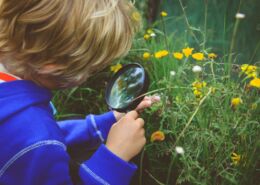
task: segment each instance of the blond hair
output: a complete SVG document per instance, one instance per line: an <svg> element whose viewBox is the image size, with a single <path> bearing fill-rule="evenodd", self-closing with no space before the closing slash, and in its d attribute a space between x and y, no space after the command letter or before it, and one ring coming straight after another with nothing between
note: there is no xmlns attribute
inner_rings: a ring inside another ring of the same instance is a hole
<svg viewBox="0 0 260 185"><path fill-rule="evenodd" d="M68 87L72 84L77 84L81 83L94 73L104 68L113 60L126 54L130 49L134 33L138 27L139 22L131 17L135 10L132 4L126 0L27 0L0 0L0 56L5 59L2 63L17 75L29 75L36 80L38 75L43 75L57 81L60 87ZM43 70L45 66L55 66L47 70Z"/></svg>

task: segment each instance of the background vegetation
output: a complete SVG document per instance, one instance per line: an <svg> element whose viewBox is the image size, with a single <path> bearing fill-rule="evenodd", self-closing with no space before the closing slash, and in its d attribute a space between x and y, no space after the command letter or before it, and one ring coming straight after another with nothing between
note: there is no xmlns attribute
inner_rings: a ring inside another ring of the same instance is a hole
<svg viewBox="0 0 260 185"><path fill-rule="evenodd" d="M260 108L259 88L250 86L252 78L241 69L241 64L250 64L256 68L255 73L259 79L260 45L260 2L256 0L241 1L237 0L222 1L218 0L170 0L166 1L152 0L142 0L136 1L136 5L143 18L143 30L137 35L132 48L128 56L115 62L122 64L138 62L144 66L149 74L151 82L149 91L154 91L163 98L160 103L143 113L146 124L146 134L149 141L154 132L160 131L164 136L156 142L148 142L143 152L147 154L150 162L149 167L143 167L142 159L139 165L143 172L139 179L139 184L143 184L148 177L151 184L242 184L257 184L260 168L259 152L260 124ZM89 80L83 86L65 91L55 93L54 104L58 110L57 119L65 119L76 117L81 118L90 113L98 114L108 110L104 98L104 90L113 73L108 68ZM193 53L201 53L204 57L201 61L191 56L174 57L172 53L183 53L182 49L188 48L194 48ZM147 29L151 29L155 36L144 39ZM192 70L195 65L200 66L203 71L195 73ZM234 18L237 12L245 14L245 18L241 19ZM157 58L157 53L164 50L169 53ZM166 11L168 16L160 16L161 11ZM208 57L208 53L214 53L218 57ZM177 146L182 148L184 152L176 151ZM144 52L150 55L144 58ZM240 101L234 102L235 97Z"/></svg>

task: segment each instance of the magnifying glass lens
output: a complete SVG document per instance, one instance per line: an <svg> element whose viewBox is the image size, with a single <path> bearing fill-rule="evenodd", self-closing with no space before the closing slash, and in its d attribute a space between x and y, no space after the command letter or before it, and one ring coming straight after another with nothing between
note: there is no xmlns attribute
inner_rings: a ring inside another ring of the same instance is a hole
<svg viewBox="0 0 260 185"><path fill-rule="evenodd" d="M139 96L147 90L147 79L145 71L140 65L134 64L129 64L122 69L116 74L115 75L111 81L107 89L106 96L106 100L108 104L112 109L120 111L125 111L133 108L134 104L138 103L136 102L135 102L137 97Z"/></svg>

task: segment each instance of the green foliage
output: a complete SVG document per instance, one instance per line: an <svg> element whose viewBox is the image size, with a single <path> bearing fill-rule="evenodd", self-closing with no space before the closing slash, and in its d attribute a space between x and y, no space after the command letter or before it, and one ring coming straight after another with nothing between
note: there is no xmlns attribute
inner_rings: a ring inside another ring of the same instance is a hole
<svg viewBox="0 0 260 185"><path fill-rule="evenodd" d="M82 86L71 89L59 91L54 92L54 96L53 101L58 112L56 118L59 120L75 118L84 118L86 114L92 113L96 114L107 111L107 107L105 104L104 92L108 79L109 72L104 71L95 76L91 78L84 84Z"/></svg>
<svg viewBox="0 0 260 185"><path fill-rule="evenodd" d="M189 8L183 10L183 17L177 18L173 16L161 18L151 26L157 37L145 40L140 37L135 43L135 49L132 55L139 55L141 60L143 51L149 52L154 55L148 60L142 59L142 63L148 71L152 81L151 90L161 89L162 102L156 106L147 111L145 117L147 128L147 137L151 136L152 132L159 130L164 132L166 136L166 141L159 143L147 143L146 150L150 157L152 165L150 172L156 180L157 184L177 184L256 184L257 180L257 170L259 170L259 156L257 155L259 151L259 118L260 108L252 109L252 105L260 101L259 96L259 90L246 88L249 81L241 72L238 60L231 60L238 57L238 53L229 60L236 47L230 49L229 53L223 56L223 52L219 49L215 49L215 45L209 46L207 38L211 36L205 33L209 28L203 30L199 28L193 27L186 12ZM191 57L178 60L172 56L171 52L181 52L181 49L188 46L197 48L192 52L203 52L206 58L202 61L197 61ZM179 30L169 33L169 29L165 29L171 22L187 19L186 29L186 34ZM203 97L198 98L193 94L192 83L195 81L205 81L208 85L202 90ZM234 26L230 28L233 35L230 40L221 40L229 45L233 42L237 42L237 38L236 32L240 32L238 27ZM159 59L155 57L155 52L165 49L169 51L169 55L163 58ZM237 107L231 107L231 100L235 97L239 97L243 99L243 103ZM230 156L235 152L240 155L241 159L238 164L234 164ZM199 74L191 72L194 65L200 65L204 70ZM175 146L182 146L185 151L184 155L177 155L175 151ZM216 60L207 59L207 54L211 52L217 53L218 56ZM247 62L243 61L243 63L250 63L253 57L249 57ZM171 71L175 71L176 75L171 77ZM237 19L237 24L244 21ZM198 33L204 37L197 37ZM229 47L223 47L226 51ZM252 63L258 63L257 60ZM255 42L259 42L258 38Z"/></svg>
<svg viewBox="0 0 260 185"><path fill-rule="evenodd" d="M152 28L156 36L146 40L142 37L148 30L140 32L134 42L134 46L127 57L116 62L124 63L140 61L149 73L151 83L150 91L155 92L161 96L161 102L146 110L142 115L146 122L146 132L147 138L151 137L152 133L158 130L162 131L166 137L163 142L148 142L145 148L150 160L150 168L145 170L156 184L179 184L218 185L257 184L259 175L260 161L259 155L260 149L260 116L260 105L259 88L247 87L251 79L241 72L240 65L244 63L255 64L258 68L258 78L259 76L259 52L260 35L256 25L260 23L256 18L258 5L257 0L245 1L236 1L198 0L188 1L175 0L171 1L162 1L161 10L168 11L168 16L163 18L158 15L158 20L147 27ZM60 119L75 116L83 117L86 113L100 113L107 110L104 99L104 90L107 80L111 73L106 70L91 79L81 87L66 91L56 93L54 101L60 114L56 116ZM204 54L204 60L200 61L195 60L192 56L184 57L180 60L173 57L171 52L181 52L184 47L194 47L193 53L200 52ZM208 83L205 87L200 88L200 96L194 94L194 85L192 85L195 81ZM159 59L155 57L155 53L160 50L169 50L169 55ZM146 1L137 1L137 6L142 9L143 16L147 10ZM232 98L240 97L243 102L237 106L231 105ZM236 12L246 13L246 18L241 20L235 19ZM202 66L203 71L195 74L191 69L196 65ZM184 148L185 154L177 154L175 150L176 145ZM232 158L232 152L241 156L236 164ZM143 59L143 52L149 52L152 56L148 59ZM212 52L219 56L214 59L209 59L208 54ZM173 70L176 75L170 75ZM148 25L145 21L144 26Z"/></svg>
<svg viewBox="0 0 260 185"><path fill-rule="evenodd" d="M247 1L243 0L228 0L230 1L212 0L163 0L159 9L167 11L168 14L166 26L167 33L173 33L176 39L182 37L181 43L187 43L193 47L202 49L207 48L213 48L219 55L224 56L228 55L228 52L232 35L233 28L235 21L235 14L238 12L244 13L246 16L239 26L239 37L237 37L235 45L236 53L239 54L236 59L240 63L244 63L245 59L249 64L259 60L260 56L260 33L260 18L258 10L260 9L260 4L258 0L251 0ZM139 6L145 9L140 10L146 17L149 11L147 6ZM179 40L172 39L171 41L173 45L180 46ZM149 1L147 0L139 0L141 1L136 1L137 5L142 4ZM181 4L185 10L185 15L182 9ZM144 23L145 27L150 27L146 23ZM191 30L193 30L194 36L191 35ZM157 12L158 18L159 20L159 12ZM188 20L189 26L186 25Z"/></svg>

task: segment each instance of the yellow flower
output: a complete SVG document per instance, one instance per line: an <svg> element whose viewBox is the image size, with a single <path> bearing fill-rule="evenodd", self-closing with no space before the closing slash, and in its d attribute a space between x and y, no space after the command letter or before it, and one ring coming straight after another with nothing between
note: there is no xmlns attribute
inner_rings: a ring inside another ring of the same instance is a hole
<svg viewBox="0 0 260 185"><path fill-rule="evenodd" d="M250 78L257 78L257 73L255 72L253 72L246 75Z"/></svg>
<svg viewBox="0 0 260 185"><path fill-rule="evenodd" d="M238 165L241 159L241 155L237 154L238 153L233 152L231 156L232 164L237 165Z"/></svg>
<svg viewBox="0 0 260 185"><path fill-rule="evenodd" d="M252 88L253 87L260 88L260 78L256 78L252 80L251 80L249 84Z"/></svg>
<svg viewBox="0 0 260 185"><path fill-rule="evenodd" d="M241 71L246 74L249 78L256 78L257 76L257 71L256 73L257 69L257 66L245 64L244 63L241 67Z"/></svg>
<svg viewBox="0 0 260 185"><path fill-rule="evenodd" d="M243 103L242 99L238 97L236 98L232 98L231 102L231 106L235 108L239 105Z"/></svg>
<svg viewBox="0 0 260 185"><path fill-rule="evenodd" d="M148 52L144 52L146 53L143 53L143 58L145 59L149 59L151 56L152 55Z"/></svg>
<svg viewBox="0 0 260 185"><path fill-rule="evenodd" d="M188 48L185 48L181 51L184 53L185 57L187 57L188 58L192 53L194 49L195 48L191 48L187 47Z"/></svg>
<svg viewBox="0 0 260 185"><path fill-rule="evenodd" d="M204 82L200 82L196 81L194 83L193 81L192 87L193 85L193 89L200 89L207 86L207 83L203 81Z"/></svg>
<svg viewBox="0 0 260 185"><path fill-rule="evenodd" d="M115 65L110 67L110 70L115 73L121 69L122 67L122 65L121 64L117 64Z"/></svg>
<svg viewBox="0 0 260 185"><path fill-rule="evenodd" d="M166 17L168 15L167 12L163 11L162 10L161 15L162 17Z"/></svg>
<svg viewBox="0 0 260 185"><path fill-rule="evenodd" d="M151 142L158 141L163 141L165 138L165 136L163 132L161 131L157 131L153 133L152 134L150 140Z"/></svg>
<svg viewBox="0 0 260 185"><path fill-rule="evenodd" d="M137 22L140 22L141 20L141 16L139 12L136 11L132 13L132 19Z"/></svg>
<svg viewBox="0 0 260 185"><path fill-rule="evenodd" d="M179 60L181 60L183 58L183 54L179 52L174 52L173 55L173 57Z"/></svg>
<svg viewBox="0 0 260 185"><path fill-rule="evenodd" d="M251 103L251 108L252 110L256 110L258 105L256 104L258 103L253 103L252 105Z"/></svg>
<svg viewBox="0 0 260 185"><path fill-rule="evenodd" d="M192 56L193 59L200 61L204 59L204 54L202 53L194 53Z"/></svg>
<svg viewBox="0 0 260 185"><path fill-rule="evenodd" d="M244 72L251 72L256 71L257 67L252 65L247 64L243 64L241 67L241 70Z"/></svg>
<svg viewBox="0 0 260 185"><path fill-rule="evenodd" d="M196 97L201 97L202 96L202 92L199 90L197 89L196 88L193 92Z"/></svg>
<svg viewBox="0 0 260 185"><path fill-rule="evenodd" d="M193 94L198 98L202 97L203 94L201 90L203 90L201 89L207 86L207 83L203 81L204 82L200 82L196 81L192 83L193 89Z"/></svg>
<svg viewBox="0 0 260 185"><path fill-rule="evenodd" d="M147 32L149 34L151 34L155 32L151 29L148 29Z"/></svg>
<svg viewBox="0 0 260 185"><path fill-rule="evenodd" d="M217 58L217 55L214 53L209 53L208 56L209 59L213 59Z"/></svg>
<svg viewBox="0 0 260 185"><path fill-rule="evenodd" d="M156 52L154 56L155 56L155 58L159 59L164 57L168 55L170 53L166 50L163 50Z"/></svg>
<svg viewBox="0 0 260 185"><path fill-rule="evenodd" d="M149 40L151 36L149 34L145 34L144 37L145 40Z"/></svg>
<svg viewBox="0 0 260 185"><path fill-rule="evenodd" d="M214 87L212 87L212 94L215 94L216 92L216 88Z"/></svg>

